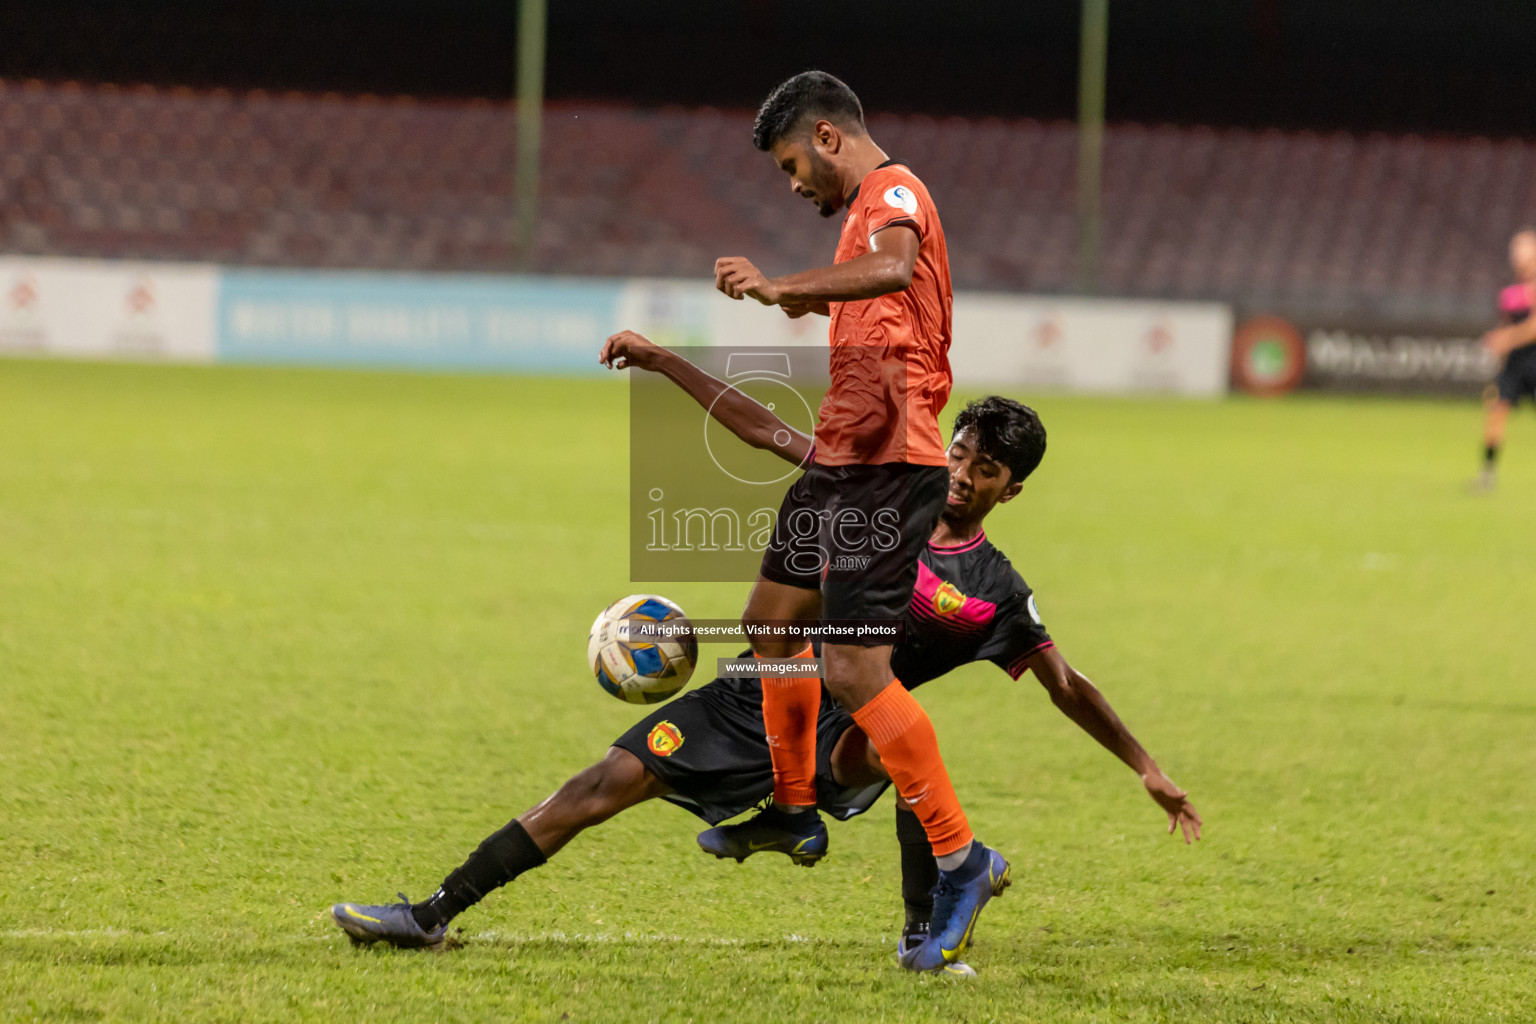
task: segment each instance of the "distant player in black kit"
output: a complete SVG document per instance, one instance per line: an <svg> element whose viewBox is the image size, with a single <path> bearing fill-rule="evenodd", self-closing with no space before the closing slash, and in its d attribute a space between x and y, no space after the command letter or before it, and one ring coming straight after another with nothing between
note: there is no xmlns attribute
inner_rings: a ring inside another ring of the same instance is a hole
<svg viewBox="0 0 1536 1024"><path fill-rule="evenodd" d="M579 773L548 798L488 838L430 899L418 904L333 906L333 918L358 942L386 941L401 947L440 947L450 920L493 890L543 862L581 832L640 802L659 797L687 808L714 826L697 839L707 853L739 859L770 850L813 864L775 834L757 834L752 823L717 826L773 795L773 766L764 731L758 678L716 679L651 712L615 742L603 760ZM993 508L1014 498L1044 453L1045 433L1031 410L1007 399L992 396L962 410L948 449L949 494L944 515L921 557L918 583L911 599L906 637L892 657L903 683L914 688L971 661L992 661L1015 679L1032 670L1059 709L1140 775L1147 792L1168 815L1170 833L1182 828L1186 843L1201 836L1202 818L1124 726L1096 688L1064 660L1041 623L1032 591L984 534L983 521ZM811 439L795 431L757 402L639 335L627 332L609 340L601 355L609 365L661 372L675 382L744 441L800 465L810 451ZM891 784L865 736L847 711L823 693L817 725L816 789L819 808L842 821L866 811ZM906 921L897 954L915 948L926 936L938 871L925 830L912 810L898 802L896 829L900 844ZM975 973L959 961L943 969L955 977Z"/></svg>
<svg viewBox="0 0 1536 1024"><path fill-rule="evenodd" d="M1497 459L1501 449L1510 412L1523 398L1536 404L1536 318L1531 315L1536 299L1536 229L1526 229L1515 234L1510 243L1510 263L1517 281L1500 292L1501 326L1483 336L1483 346L1501 359L1501 367L1493 385L1485 423L1483 469L1473 488L1484 491L1492 490L1496 483Z"/></svg>

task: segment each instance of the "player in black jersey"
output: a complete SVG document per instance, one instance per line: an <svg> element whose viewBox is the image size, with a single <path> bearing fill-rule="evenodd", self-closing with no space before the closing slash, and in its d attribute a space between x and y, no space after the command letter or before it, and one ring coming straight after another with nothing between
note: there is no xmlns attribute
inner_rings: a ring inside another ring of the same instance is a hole
<svg viewBox="0 0 1536 1024"><path fill-rule="evenodd" d="M1015 401L994 397L970 405L959 415L949 450L949 493L944 516L923 553L905 640L893 653L893 670L908 688L916 687L972 661L992 661L1016 679L1032 670L1059 709L1139 774L1148 793L1168 815L1170 833L1182 828L1186 842L1199 838L1203 823L1184 792L1168 779L1115 715L1098 690L1060 656L1040 620L1031 589L985 536L982 523L993 508L1014 498L1044 451L1044 433L1033 413ZM336 904L333 919L358 942L385 941L401 947L441 947L449 921L490 892L551 856L582 831L636 804L659 797L686 807L714 826L773 795L772 763L764 734L760 680L744 677L717 679L659 707L616 740L604 759L569 779L556 793L487 838L426 902L388 905ZM756 402L665 349L627 331L603 347L605 364L662 372L743 440L800 464L812 444ZM817 796L821 808L842 821L866 811L890 784L868 742L847 711L823 693L817 728ZM913 947L926 933L937 869L925 831L911 810L899 804L897 818L907 919L898 951ZM771 849L804 864L816 860L776 841L756 842L747 825L710 828L698 837L705 851L738 859ZM948 965L948 974L970 975L964 963Z"/></svg>
<svg viewBox="0 0 1536 1024"><path fill-rule="evenodd" d="M1482 471L1473 486L1475 490L1488 491L1495 487L1497 461L1503 442L1507 420L1512 409L1527 398L1536 404L1536 318L1531 315L1536 299L1536 228L1518 231L1511 240L1509 255L1516 282L1502 290L1499 297L1500 326L1484 336L1483 345L1500 360L1500 369L1491 387L1484 430L1484 458Z"/></svg>

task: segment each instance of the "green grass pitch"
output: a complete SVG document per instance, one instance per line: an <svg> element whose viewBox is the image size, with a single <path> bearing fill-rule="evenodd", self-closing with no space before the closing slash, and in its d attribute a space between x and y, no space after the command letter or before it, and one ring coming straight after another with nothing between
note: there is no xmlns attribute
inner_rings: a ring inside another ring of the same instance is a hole
<svg viewBox="0 0 1536 1024"><path fill-rule="evenodd" d="M625 576L626 394L623 382L0 362L0 1018L53 1021L1383 1021L1529 1021L1536 1013L1536 693L1536 432L1527 413L1513 422L1502 490L1487 498L1463 493L1478 453L1475 404L1294 398L1276 403L1039 399L1052 442L1042 469L988 531L1036 588L1047 626L1206 815L1207 839L1191 849L1173 840L1134 777L1054 711L1036 684L977 666L922 691L974 827L1014 859L1016 886L983 917L969 987L903 974L891 956L900 915L891 804L833 831L832 857L810 872L777 859L716 863L694 847L695 818L660 802L621 816L459 919L466 946L444 955L354 950L325 916L332 901L422 897L484 837L591 761L641 712L604 696L583 668L584 630L599 607L632 589ZM700 617L735 615L744 586L659 585Z"/></svg>

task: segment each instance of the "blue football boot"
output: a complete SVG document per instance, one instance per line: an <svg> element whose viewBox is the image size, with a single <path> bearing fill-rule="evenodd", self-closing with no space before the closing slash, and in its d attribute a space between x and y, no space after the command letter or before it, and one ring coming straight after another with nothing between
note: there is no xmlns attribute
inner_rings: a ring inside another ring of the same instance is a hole
<svg viewBox="0 0 1536 1024"><path fill-rule="evenodd" d="M332 907L332 916L338 926L347 933L354 945L364 945L382 941L403 949L442 949L446 939L447 925L441 925L431 931L423 930L411 913L411 904L404 894L398 894L403 902L390 905L363 905L351 903L339 903Z"/></svg>
<svg viewBox="0 0 1536 1024"><path fill-rule="evenodd" d="M949 964L956 963L971 943L976 922L982 910L991 898L1001 895L1011 883L1011 866L1000 854L977 842L983 862L981 868L964 880L955 879L956 872L941 872L939 882L934 891L933 926L939 929L900 958L905 969L922 972L940 972Z"/></svg>
<svg viewBox="0 0 1536 1024"><path fill-rule="evenodd" d="M756 853L771 851L786 854L795 864L810 867L826 856L829 843L828 832L816 809L795 813L779 810L769 802L752 818L742 823L714 827L699 834L696 841L704 851L720 858L734 858L739 863Z"/></svg>
<svg viewBox="0 0 1536 1024"><path fill-rule="evenodd" d="M919 924L907 926L898 940L897 949L898 963L902 963L929 936L929 925L927 921ZM963 961L959 960L947 964L937 972L952 980L968 980L976 977L976 971Z"/></svg>

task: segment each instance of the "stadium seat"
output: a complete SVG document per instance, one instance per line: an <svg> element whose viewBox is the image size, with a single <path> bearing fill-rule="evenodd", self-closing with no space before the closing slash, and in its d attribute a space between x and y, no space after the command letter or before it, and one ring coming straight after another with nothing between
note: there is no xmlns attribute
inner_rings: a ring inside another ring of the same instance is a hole
<svg viewBox="0 0 1536 1024"><path fill-rule="evenodd" d="M10 252L392 269L500 270L514 260L517 114L514 104L312 95L4 82L0 88L0 243ZM1275 303L1317 301L1398 311L1482 311L1503 276L1502 248L1510 229L1536 220L1536 146L1524 141L1293 133L1127 124L1106 129L1101 289L1112 294ZM781 174L750 146L749 112L556 105L546 107L535 270L575 274L705 276L715 255L747 253L775 273L823 256L835 242L835 226L805 215ZM870 130L889 151L910 161L932 190L944 217L957 286L1047 292L1069 290L1075 282L1075 131L1069 123L879 115Z"/></svg>

